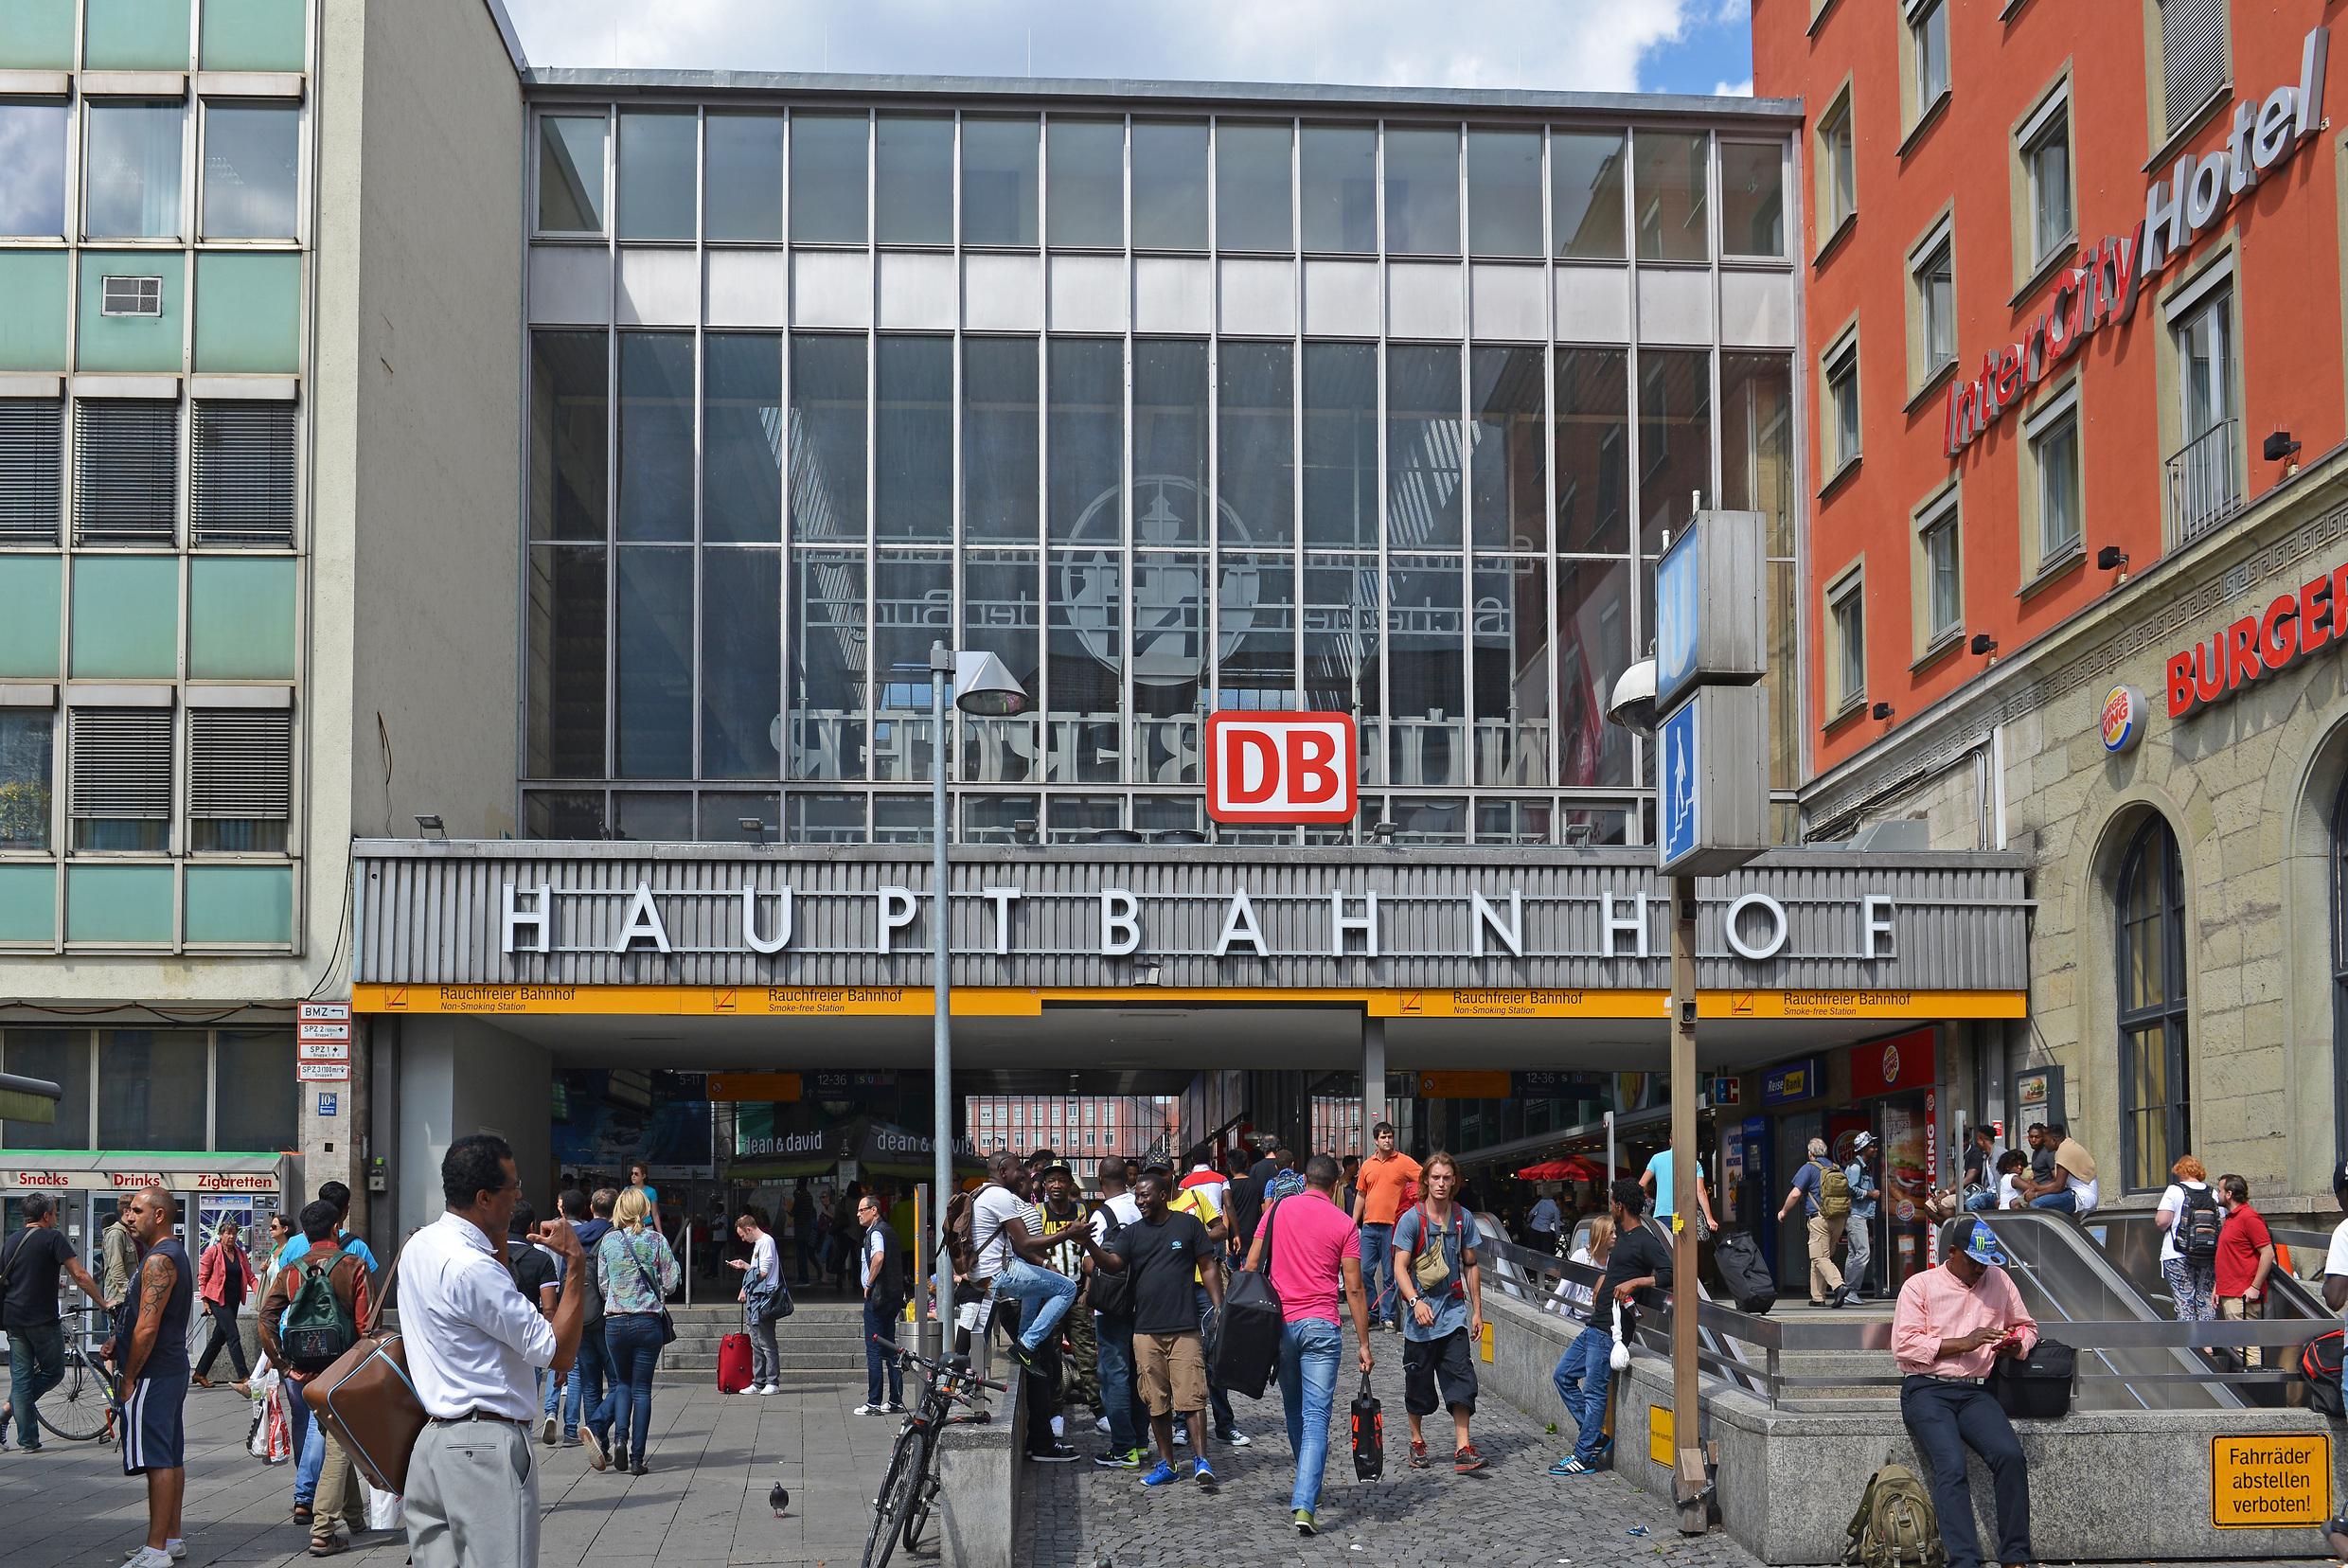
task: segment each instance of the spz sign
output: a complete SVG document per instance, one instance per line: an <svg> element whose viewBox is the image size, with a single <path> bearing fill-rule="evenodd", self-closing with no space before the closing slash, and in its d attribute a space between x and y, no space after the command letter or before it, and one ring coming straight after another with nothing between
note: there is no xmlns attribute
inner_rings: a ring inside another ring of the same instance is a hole
<svg viewBox="0 0 2348 1568"><path fill-rule="evenodd" d="M1280 713L1225 711L1209 714L1206 723L1207 814L1218 823L1281 824L1350 823L1357 813L1355 725L1351 715L1331 712Z"/></svg>

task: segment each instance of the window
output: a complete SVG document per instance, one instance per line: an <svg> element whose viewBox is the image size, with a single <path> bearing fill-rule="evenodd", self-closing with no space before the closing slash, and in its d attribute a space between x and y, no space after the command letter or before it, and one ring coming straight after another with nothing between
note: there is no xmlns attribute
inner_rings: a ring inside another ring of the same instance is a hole
<svg viewBox="0 0 2348 1568"><path fill-rule="evenodd" d="M703 225L705 237L712 241L779 241L783 237L783 201L784 121L779 116L712 115L707 116L704 128L704 166Z"/></svg>
<svg viewBox="0 0 2348 1568"><path fill-rule="evenodd" d="M605 145L609 131L607 116L546 116L540 120L539 229L544 232L599 233L603 229Z"/></svg>
<svg viewBox="0 0 2348 1568"><path fill-rule="evenodd" d="M1829 479L1861 455L1861 437L1858 345L1855 331L1845 335L1824 357L1823 373L1824 410L1822 424L1824 445L1823 467Z"/></svg>
<svg viewBox="0 0 2348 1568"><path fill-rule="evenodd" d="M100 1029L98 1076L98 1148L142 1150L198 1150L205 1149L210 1067L205 1030Z"/></svg>
<svg viewBox="0 0 2348 1568"><path fill-rule="evenodd" d="M294 540L296 482L296 408L293 402L248 401L203 401L193 404L191 423L190 513L194 540L199 546L290 547Z"/></svg>
<svg viewBox="0 0 2348 1568"><path fill-rule="evenodd" d="M53 544L57 542L62 502L63 401L52 399L0 399L0 543L21 544Z"/></svg>
<svg viewBox="0 0 2348 1568"><path fill-rule="evenodd" d="M0 1032L5 1043L0 1067L14 1075L40 1078L59 1084L64 1093L57 1105L53 1122L32 1123L11 1120L0 1124L0 1144L10 1149L49 1149L85 1137L90 1127L91 1068L88 1032L80 1030L14 1027ZM285 1079L290 1084L295 1081L290 1071Z"/></svg>
<svg viewBox="0 0 2348 1568"><path fill-rule="evenodd" d="M54 731L56 719L53 711L45 708L0 708L0 850L44 851L51 847Z"/></svg>
<svg viewBox="0 0 2348 1568"><path fill-rule="evenodd" d="M1634 133L1633 151L1637 198L1638 258L1642 261L1704 261L1710 257L1707 201L1710 137L1702 133L1681 133L1641 129Z"/></svg>
<svg viewBox="0 0 2348 1568"><path fill-rule="evenodd" d="M629 113L620 114L616 190L618 237L624 240L693 240L697 226L695 169L698 154L699 118L691 113Z"/></svg>
<svg viewBox="0 0 2348 1568"><path fill-rule="evenodd" d="M1306 125L1301 131L1300 149L1302 247L1310 253L1368 254L1377 250L1377 133L1371 127Z"/></svg>
<svg viewBox="0 0 2348 1568"><path fill-rule="evenodd" d="M1541 147L1538 132L1469 131L1467 142L1470 254L1482 256L1539 257L1541 250Z"/></svg>
<svg viewBox="0 0 2348 1568"><path fill-rule="evenodd" d="M71 712L70 844L76 851L165 853L169 850L172 783L172 713L169 708L126 709L80 708Z"/></svg>
<svg viewBox="0 0 2348 1568"><path fill-rule="evenodd" d="M1204 250L1207 244L1207 128L1202 122L1135 122L1131 129L1132 244L1135 249Z"/></svg>
<svg viewBox="0 0 2348 1568"><path fill-rule="evenodd" d="M1293 248L1291 157L1294 143L1288 124L1265 125L1222 121L1216 128L1217 202L1217 244L1223 251L1288 252Z"/></svg>
<svg viewBox="0 0 2348 1568"><path fill-rule="evenodd" d="M2126 1192L2157 1191L2167 1182L2172 1160L2191 1148L2183 881L2179 846L2167 821L2155 815L2138 830L2122 859L2117 885L2116 929L2122 1164Z"/></svg>
<svg viewBox="0 0 2348 1568"><path fill-rule="evenodd" d="M293 239L297 235L299 111L290 107L212 104L205 107L201 232L204 239Z"/></svg>
<svg viewBox="0 0 2348 1568"><path fill-rule="evenodd" d="M2059 248L2067 246L2075 234L2067 93L2059 95L2026 126L2021 135L2021 160L2029 206L2030 271L2034 273Z"/></svg>
<svg viewBox="0 0 2348 1568"><path fill-rule="evenodd" d="M222 1029L216 1032L215 1075L219 1099L215 1108L213 1148L230 1150L266 1150L298 1147L298 1104L300 1087L294 1070L294 1045L292 1032L281 1029Z"/></svg>
<svg viewBox="0 0 2348 1568"><path fill-rule="evenodd" d="M1739 256L1780 258L1786 255L1783 180L1784 148L1780 143L1724 142L1720 145L1724 253Z"/></svg>
<svg viewBox="0 0 2348 1568"><path fill-rule="evenodd" d="M78 544L170 543L176 534L179 408L175 401L156 400L84 399L75 404L74 459L75 467L74 530Z"/></svg>
<svg viewBox="0 0 2348 1568"><path fill-rule="evenodd" d="M946 246L953 243L954 126L951 117L942 116L878 116L874 134L875 179L874 201L875 235L880 243Z"/></svg>
<svg viewBox="0 0 2348 1568"><path fill-rule="evenodd" d="M0 160L0 236L57 239L65 237L66 144L68 111L64 102L0 100L0 148L8 151Z"/></svg>
<svg viewBox="0 0 2348 1568"><path fill-rule="evenodd" d="M159 318L162 314L164 278L151 275L100 275L100 312L101 316Z"/></svg>
<svg viewBox="0 0 2348 1568"><path fill-rule="evenodd" d="M2161 99L2164 131L2173 134L2207 101L2224 87L2228 75L2227 0L2158 0L2161 13Z"/></svg>
<svg viewBox="0 0 2348 1568"><path fill-rule="evenodd" d="M1856 215L1856 158L1851 93L1848 86L1818 122L1816 162L1820 223L1819 242L1822 246Z"/></svg>
<svg viewBox="0 0 2348 1568"><path fill-rule="evenodd" d="M966 117L962 125L961 166L961 204L962 243L973 246L1033 247L1038 243L1038 218L1040 126L1036 120Z"/></svg>
<svg viewBox="0 0 2348 1568"><path fill-rule="evenodd" d="M1121 122L1054 118L1047 129L1047 239L1054 247L1114 249L1124 243L1124 128Z"/></svg>
<svg viewBox="0 0 2348 1568"><path fill-rule="evenodd" d="M1865 702L1866 684L1863 573L1856 567L1828 587L1826 597L1829 643L1827 707L1830 717L1838 717L1844 711Z"/></svg>
<svg viewBox="0 0 2348 1568"><path fill-rule="evenodd" d="M1386 250L1391 254L1458 256L1460 245L1460 135L1454 129L1388 128L1385 137L1384 185Z"/></svg>
<svg viewBox="0 0 2348 1568"><path fill-rule="evenodd" d="M867 238L867 151L871 127L866 116L798 114L792 120L789 159L792 240L797 242L862 245Z"/></svg>
<svg viewBox="0 0 2348 1568"><path fill-rule="evenodd" d="M1956 330L1953 282L1953 240L1944 223L1938 237L1928 241L1920 256L1912 260L1912 303L1914 359L1912 380L1918 386L1928 383L1956 359Z"/></svg>
<svg viewBox="0 0 2348 1568"><path fill-rule="evenodd" d="M694 339L691 333L629 332L619 338L618 478L617 537L624 541L686 541L692 534L694 452Z"/></svg>
<svg viewBox="0 0 2348 1568"><path fill-rule="evenodd" d="M1931 649L1962 630L1961 546L1958 505L1953 492L1929 508L1916 526L1919 575L1918 595L1923 649Z"/></svg>
<svg viewBox="0 0 2348 1568"><path fill-rule="evenodd" d="M1950 88L1948 0L1924 0L1910 7L1909 27L1912 51L1913 93L1912 122L1922 118Z"/></svg>
<svg viewBox="0 0 2348 1568"><path fill-rule="evenodd" d="M2080 550L2083 534L2079 435L2075 399L2052 416L2035 422L2028 438L2028 449L2036 472L2035 494L2038 510L2037 534L2039 567L2054 564Z"/></svg>
<svg viewBox="0 0 2348 1568"><path fill-rule="evenodd" d="M2222 284L2195 300L2172 319L2180 401L2180 446L2167 465L2173 525L2179 540L2193 538L2231 515L2241 500L2234 454L2239 422L2235 416L2234 368L2232 363L2232 287Z"/></svg>
<svg viewBox="0 0 2348 1568"><path fill-rule="evenodd" d="M185 107L182 103L103 100L91 103L87 114L86 183L84 234L91 239L177 239L181 234L181 167Z"/></svg>
<svg viewBox="0 0 2348 1568"><path fill-rule="evenodd" d="M293 744L292 714L283 709L191 708L188 713L189 770L189 847L195 853L285 853L292 807Z"/></svg>

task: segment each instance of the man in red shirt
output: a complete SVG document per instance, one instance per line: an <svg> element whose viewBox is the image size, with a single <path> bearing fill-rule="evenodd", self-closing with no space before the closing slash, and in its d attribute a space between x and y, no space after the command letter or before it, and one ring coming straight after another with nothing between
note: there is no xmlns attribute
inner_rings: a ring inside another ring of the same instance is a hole
<svg viewBox="0 0 2348 1568"><path fill-rule="evenodd" d="M2217 1185L2229 1210L2218 1238L2214 1296L2220 1320L2264 1319L2266 1286L2276 1258L2276 1248L2265 1220L2250 1204L2247 1180L2236 1173L2220 1176ZM2244 1346L2238 1353L2246 1369L2263 1366L2263 1352L2256 1346Z"/></svg>

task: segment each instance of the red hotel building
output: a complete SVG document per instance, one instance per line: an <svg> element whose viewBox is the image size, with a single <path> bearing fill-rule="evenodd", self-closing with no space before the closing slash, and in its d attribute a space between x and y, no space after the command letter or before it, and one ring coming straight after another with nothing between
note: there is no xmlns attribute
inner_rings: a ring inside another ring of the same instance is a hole
<svg viewBox="0 0 2348 1568"><path fill-rule="evenodd" d="M1804 569L1810 767L1802 800L1805 838L1827 841L1906 818L1936 847L2012 848L2034 864L2033 1018L1944 1069L1950 1120L2063 1114L2101 1161L2106 1205L2148 1200L2183 1152L2249 1176L2264 1205L2332 1209L2326 1175L2348 1125L2348 933L2342 930L2348 685L2335 650L2348 637L2348 352L2343 352L2341 140L2331 115L2348 103L2338 0L1753 0L1755 92L1802 100L1811 503Z"/></svg>

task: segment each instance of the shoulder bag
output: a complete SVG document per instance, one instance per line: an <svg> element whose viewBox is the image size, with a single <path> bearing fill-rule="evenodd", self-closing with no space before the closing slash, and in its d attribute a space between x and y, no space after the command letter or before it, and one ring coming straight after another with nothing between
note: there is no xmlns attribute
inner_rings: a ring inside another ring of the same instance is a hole
<svg viewBox="0 0 2348 1568"><path fill-rule="evenodd" d="M1267 1222L1262 1272L1241 1270L1233 1275L1224 1296L1208 1359L1211 1384L1259 1399L1275 1373L1285 1324L1284 1306L1270 1277L1277 1211L1275 1207Z"/></svg>
<svg viewBox="0 0 2348 1568"><path fill-rule="evenodd" d="M26 1238L31 1234L31 1228L27 1226L21 1229L0 1247L0 1333L8 1330L7 1298L12 1289L11 1271L17 1256L26 1243Z"/></svg>
<svg viewBox="0 0 2348 1568"><path fill-rule="evenodd" d="M661 1329L663 1346L672 1344L677 1340L677 1332L662 1291L656 1279L646 1268L633 1244L637 1232L625 1238L623 1245L648 1291L659 1304L656 1314Z"/></svg>
<svg viewBox="0 0 2348 1568"><path fill-rule="evenodd" d="M365 1327L352 1346L325 1370L309 1379L299 1394L374 1488L402 1494L412 1448L429 1421L409 1374L400 1334L382 1330L382 1322L398 1283L398 1253L384 1276L384 1289L372 1305Z"/></svg>

